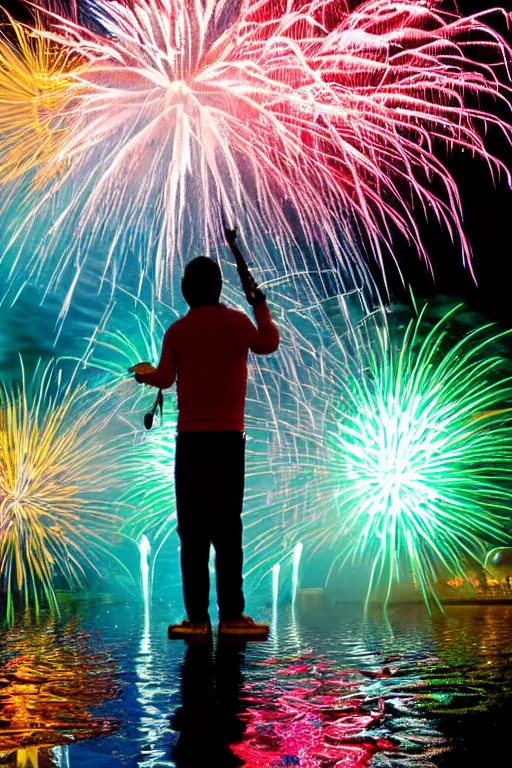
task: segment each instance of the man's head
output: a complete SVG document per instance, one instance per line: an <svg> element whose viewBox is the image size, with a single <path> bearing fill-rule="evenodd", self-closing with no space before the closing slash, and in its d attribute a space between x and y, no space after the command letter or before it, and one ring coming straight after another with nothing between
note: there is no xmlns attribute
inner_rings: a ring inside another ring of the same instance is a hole
<svg viewBox="0 0 512 768"><path fill-rule="evenodd" d="M190 307L212 306L218 304L222 288L222 278L219 266L212 260L206 257L198 257L187 263L182 280L182 293L185 300Z"/></svg>

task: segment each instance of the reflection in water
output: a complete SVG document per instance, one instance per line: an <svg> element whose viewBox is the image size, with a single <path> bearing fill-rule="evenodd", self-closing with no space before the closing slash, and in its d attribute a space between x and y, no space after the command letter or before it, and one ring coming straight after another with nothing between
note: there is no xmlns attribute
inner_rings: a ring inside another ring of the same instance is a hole
<svg viewBox="0 0 512 768"><path fill-rule="evenodd" d="M247 730L243 742L233 747L236 753L250 768L266 768L270 766L306 766L310 768L322 768L326 766L345 766L349 768L361 768L368 765L375 754L380 752L393 753L398 749L398 743L390 739L384 729L385 714L383 702L378 696L368 699L365 689L367 677L360 672L336 669L335 665L320 660L312 653L285 659L271 659L261 664L273 672L262 682L246 686L245 694L249 702L245 715ZM374 677L386 677L390 672L375 673Z"/></svg>
<svg viewBox="0 0 512 768"><path fill-rule="evenodd" d="M55 746L110 733L118 727L118 721L94 715L92 709L106 700L116 697L120 689L115 679L116 670L112 658L102 650L98 650L91 638L72 621L62 625L54 617L35 623L29 620L21 621L3 633L0 643L0 759L2 764L28 768L45 768L49 766L66 766L68 762L66 751L52 752Z"/></svg>
<svg viewBox="0 0 512 768"><path fill-rule="evenodd" d="M215 651L209 642L191 643L187 646L181 674L181 704L171 721L171 727L180 734L173 750L173 758L178 768L197 768L204 765L220 766L227 768L244 764L229 747L242 738L245 727L241 716L246 705L241 695L243 681L241 669L246 644L219 640Z"/></svg>
<svg viewBox="0 0 512 768"><path fill-rule="evenodd" d="M244 670L245 646L219 641L215 650L211 644L190 644L187 648L182 669L182 705L171 720L171 727L180 734L172 754L177 768L217 765L227 768L245 765L249 768L278 768L282 766L300 766L304 768L362 768L371 765L380 754L385 758L383 765L394 765L393 756L401 766L417 765L417 758L421 756L423 768L432 764L428 758L446 749L446 742L429 722L413 711L414 694L410 692L394 713L400 717L400 725L393 723L389 702L400 699L399 685L386 689L385 684L397 672L386 667L379 672L338 669L333 662L322 661L312 652L285 658L270 658Z"/></svg>
<svg viewBox="0 0 512 768"><path fill-rule="evenodd" d="M437 677L442 678L446 688L450 688L450 696L444 698L442 710L446 712L466 714L475 710L484 711L505 697L512 697L512 668L510 664L512 657L512 606L488 606L461 606L450 611L444 620L440 619L433 622L433 629L439 660L437 667ZM433 684L432 674L434 670L430 670L424 681L430 690Z"/></svg>
<svg viewBox="0 0 512 768"><path fill-rule="evenodd" d="M69 746L56 746L53 750L53 754L55 762L56 768L70 768L69 750Z"/></svg>
<svg viewBox="0 0 512 768"><path fill-rule="evenodd" d="M16 768L55 768L58 764L53 760L53 756L51 748L45 747L29 747L26 749L19 749L0 758L2 765L11 766L16 766Z"/></svg>
<svg viewBox="0 0 512 768"><path fill-rule="evenodd" d="M167 676L165 667L162 668L161 659L158 650L154 648L151 634L148 614L146 609L144 615L144 626L140 641L139 650L135 662L137 701L141 708L138 726L138 739L140 746L140 753L137 758L137 765L141 768L151 768L162 765L167 751L166 738L168 731L168 710L166 704L169 697L174 693L174 681Z"/></svg>
<svg viewBox="0 0 512 768"><path fill-rule="evenodd" d="M93 620L109 647L116 649L117 672L110 657L75 623L18 624L0 640L0 764L28 768L76 768L187 767L204 768L244 765L248 768L365 768L456 768L467 763L467 754L478 757L478 765L502 765L497 752L507 742L512 697L512 606L464 606L447 608L446 616L429 617L422 605L391 608L387 624L380 611L363 618L362 610L297 603L272 616L279 632L267 643L190 645L183 660L183 646L166 640L167 605L154 604L151 627L143 611L128 611L126 605L95 606ZM123 692L115 704L123 729L98 743L86 739L112 732L118 724L104 715L117 693L116 673ZM67 744L81 742L72 748L70 761ZM177 691L181 668L181 699Z"/></svg>
<svg viewBox="0 0 512 768"><path fill-rule="evenodd" d="M418 708L440 718L446 715L470 716L476 712L488 711L500 701L504 702L512 697L512 606L469 606L447 607L446 614L433 617L427 622L423 614L413 606L406 611L395 611L391 618L396 630L392 638L381 639L379 645L384 658L397 669L398 675L388 682L388 694L393 685L403 700L412 691ZM427 643L427 627L429 639Z"/></svg>
<svg viewBox="0 0 512 768"><path fill-rule="evenodd" d="M388 623L341 626L341 632L326 623L312 635L302 621L301 613L291 609L282 623L279 646L271 643L247 648L192 646L187 650L183 668L183 702L172 722L180 734L173 756L178 768L215 764L227 766L245 765L249 768L296 766L303 768L425 767L456 765L454 739L464 743L468 734L456 724L465 723L470 730L472 713L493 711L501 695L512 695L512 672L503 671L504 660L512 656L512 645L503 644L503 628L512 627L512 607L498 614L494 608L450 609L446 617L429 618L423 609L410 608L397 612ZM303 650L314 637L315 650Z"/></svg>

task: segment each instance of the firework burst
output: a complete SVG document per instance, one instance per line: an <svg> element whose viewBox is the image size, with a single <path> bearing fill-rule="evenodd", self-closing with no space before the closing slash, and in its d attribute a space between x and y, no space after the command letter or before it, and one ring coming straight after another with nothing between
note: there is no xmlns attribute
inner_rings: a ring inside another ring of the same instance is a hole
<svg viewBox="0 0 512 768"><path fill-rule="evenodd" d="M81 387L63 386L60 375L53 364L36 371L31 382L23 381L21 388L10 388L2 384L0 422L0 568L2 589L7 599L6 615L8 620L12 620L15 608L15 597L20 595L26 605L33 602L37 611L43 602L55 610L59 610L54 585L58 577L71 585L81 585L87 566L93 566L94 551L97 555L104 549L105 536L117 529L117 517L104 511L107 504L102 496L112 479L111 448L101 442L100 432L105 423L98 411L98 403L91 403Z"/></svg>
<svg viewBox="0 0 512 768"><path fill-rule="evenodd" d="M295 427L313 458L307 479L304 472L301 487L290 493L289 509L296 522L296 536L314 547L337 549L332 568L350 559L370 561L371 569L368 598L378 584L384 584L388 601L393 583L403 575L412 576L427 603L436 599L435 584L444 575L467 579L467 561L483 563L486 543L506 541L512 506L512 492L510 472L512 424L510 410L502 405L511 401L512 383L500 372L504 360L492 354L492 345L500 336L489 336L488 327L477 328L454 345L444 348L445 332L452 310L421 339L422 316L411 322L399 347L395 347L386 328L377 326L372 351L361 356L366 359L366 370L352 370L346 379L332 354L325 354L325 407L316 406L323 419L312 437L310 419L306 428ZM296 515L302 503L302 521Z"/></svg>
<svg viewBox="0 0 512 768"><path fill-rule="evenodd" d="M60 116L70 98L70 73L80 69L76 57L70 56L63 47L39 34L41 27L32 29L11 19L8 27L0 31L0 183L4 185L17 179L34 170L38 171L30 181L39 189L51 177L63 168L55 159L64 140L65 127Z"/></svg>
<svg viewBox="0 0 512 768"><path fill-rule="evenodd" d="M57 250L60 259L50 281L57 282L68 265L80 266L94 242L100 247L106 271L117 277L128 253L138 253L141 269L152 272L159 292L177 260L199 244L209 253L216 250L221 217L242 223L254 242L261 264L310 265L318 253L370 280L353 251L354 231L361 225L379 255L382 242L390 243L392 223L427 257L415 220L414 200L459 238L465 257L470 254L461 223L461 209L456 183L435 150L436 146L463 149L483 158L492 169L507 170L486 148L480 126L496 125L511 140L510 124L490 112L489 99L510 105L510 89L499 79L507 75L511 52L504 39L479 15L466 18L443 12L431 4L416 1L368 0L354 10L338 0L310 0L301 4L259 0L186 2L182 0L135 0L129 4L92 0L86 5L99 33L52 14L53 31L46 37L88 64L74 79L73 96L64 111L66 129L62 144L48 166L71 162L68 171L39 198L24 206L12 246L50 216L52 227L33 257L43 263ZM478 50L485 51L484 61L478 61Z"/></svg>

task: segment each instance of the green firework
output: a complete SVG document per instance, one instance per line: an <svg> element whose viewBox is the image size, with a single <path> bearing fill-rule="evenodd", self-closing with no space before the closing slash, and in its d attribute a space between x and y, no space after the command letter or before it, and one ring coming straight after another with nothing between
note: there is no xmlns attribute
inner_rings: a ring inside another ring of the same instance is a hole
<svg viewBox="0 0 512 768"><path fill-rule="evenodd" d="M100 373L101 386L118 404L120 420L125 426L116 438L124 456L117 469L124 489L121 501L129 512L122 531L138 542L142 534L150 533L160 542L164 542L174 527L175 516L173 482L176 422L177 418L174 394L165 398L163 421L157 419L152 431L146 432L143 427L143 416L152 406L157 389L136 384L127 369L138 361L148 361L156 365L159 359L162 341L166 328L176 317L176 313L166 304L153 301L149 304L129 294L125 294L133 303L132 311L115 314L115 307L108 310L103 323L90 342L87 365Z"/></svg>
<svg viewBox="0 0 512 768"><path fill-rule="evenodd" d="M412 575L426 602L436 598L435 584L444 574L465 577L468 559L483 563L485 543L506 541L511 509L512 428L511 381L499 374L504 360L492 354L492 347L501 334L490 335L488 326L476 329L446 351L443 344L448 321L456 308L439 321L424 339L420 339L422 316L410 323L398 349L392 346L387 331L381 333L365 376L353 376L335 413L336 426L328 436L329 469L335 489L335 520L327 520L321 538L341 547L340 559L364 557L372 562L368 596L377 584L384 583L388 600L393 582L407 573Z"/></svg>

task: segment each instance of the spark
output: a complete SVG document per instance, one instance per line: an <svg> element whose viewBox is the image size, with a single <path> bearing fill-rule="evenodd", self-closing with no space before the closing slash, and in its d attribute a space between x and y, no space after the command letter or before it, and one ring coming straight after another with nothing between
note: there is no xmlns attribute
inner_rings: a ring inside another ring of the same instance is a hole
<svg viewBox="0 0 512 768"><path fill-rule="evenodd" d="M48 280L55 286L71 264L77 276L89 252L101 253L105 274L117 280L129 253L137 253L140 269L153 276L159 295L178 263L200 244L208 255L218 250L220 218L242 224L262 265L302 269L326 260L343 265L352 282L371 281L363 261L354 252L356 237L363 230L382 266L382 247L391 247L392 227L404 234L424 259L429 259L417 223L417 210L441 222L453 238L459 239L465 260L470 260L457 185L439 151L457 149L484 159L491 170L509 175L506 166L485 147L485 129L493 125L511 141L511 123L492 111L496 102L509 109L511 92L508 82L511 49L482 13L466 17L417 0L368 0L353 9L340 0L306 0L301 4L259 0L206 0L190 3L183 0L134 0L130 4L92 0L86 6L98 32L56 14L47 14L52 28L42 35L86 63L84 70L73 74L72 98L61 111L66 128L58 153L48 159L47 175L67 161L68 169L40 195L21 206L9 248L38 232L43 220L48 231L31 257L41 270L56 252L59 256Z"/></svg>

